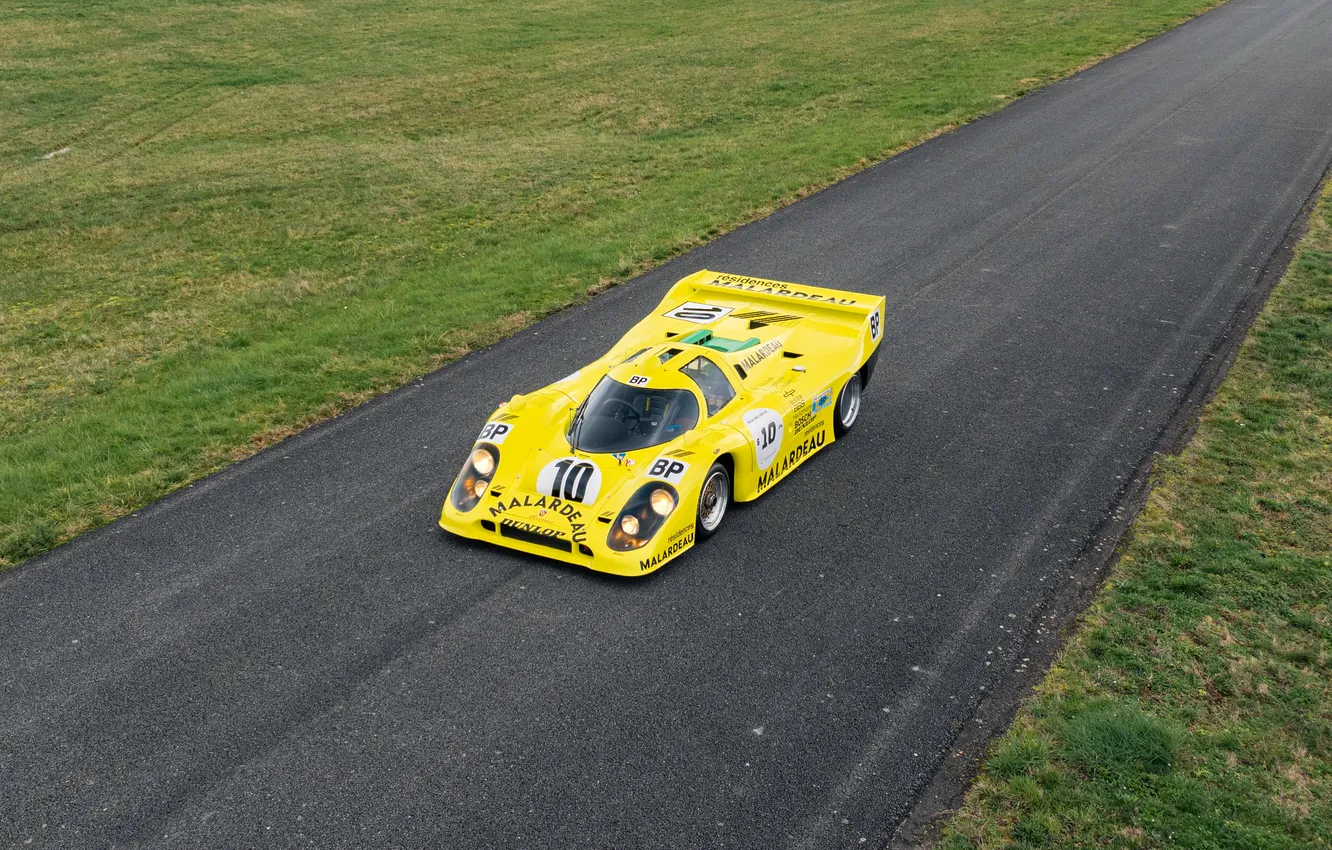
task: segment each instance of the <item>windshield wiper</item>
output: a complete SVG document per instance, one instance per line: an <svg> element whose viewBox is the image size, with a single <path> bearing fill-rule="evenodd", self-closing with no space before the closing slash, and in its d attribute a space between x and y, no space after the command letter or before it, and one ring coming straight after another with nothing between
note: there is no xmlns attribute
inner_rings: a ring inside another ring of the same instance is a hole
<svg viewBox="0 0 1332 850"><path fill-rule="evenodd" d="M572 436L570 440L571 446L575 451L580 450L579 441L582 426L584 419L583 415L587 400L585 399L579 406L575 413L575 417L571 429Z"/></svg>

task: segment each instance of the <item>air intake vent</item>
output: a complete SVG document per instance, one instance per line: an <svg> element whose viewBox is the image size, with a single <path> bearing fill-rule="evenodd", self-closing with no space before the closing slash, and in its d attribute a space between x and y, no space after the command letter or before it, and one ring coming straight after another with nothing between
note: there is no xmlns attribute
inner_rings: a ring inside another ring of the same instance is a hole
<svg viewBox="0 0 1332 850"><path fill-rule="evenodd" d="M568 552L572 551L572 545L569 541L553 536L539 533L516 527L506 522L501 522L500 527L501 536Z"/></svg>
<svg viewBox="0 0 1332 850"><path fill-rule="evenodd" d="M775 324L789 324L799 321L803 316L788 314L783 314L771 311L760 310L735 313L732 318L749 319L748 328L752 330Z"/></svg>

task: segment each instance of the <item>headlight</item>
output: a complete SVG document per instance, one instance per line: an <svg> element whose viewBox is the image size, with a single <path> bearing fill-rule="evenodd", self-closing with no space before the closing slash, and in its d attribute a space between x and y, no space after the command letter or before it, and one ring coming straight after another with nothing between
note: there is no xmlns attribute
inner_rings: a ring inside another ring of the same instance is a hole
<svg viewBox="0 0 1332 850"><path fill-rule="evenodd" d="M497 469L499 458L499 449L488 443L480 443L472 452L457 478L451 492L450 499L455 508L461 511L469 511L475 507L486 492Z"/></svg>
<svg viewBox="0 0 1332 850"><path fill-rule="evenodd" d="M484 477L488 477L493 474L495 467L495 457L488 450L479 448L472 453L470 460L471 465L478 475Z"/></svg>
<svg viewBox="0 0 1332 850"><path fill-rule="evenodd" d="M655 513L663 517L667 516L674 510L675 504L675 499L667 490L658 488L652 491L650 498L650 506Z"/></svg>
<svg viewBox="0 0 1332 850"><path fill-rule="evenodd" d="M672 485L659 481L650 481L636 490L625 505L607 537L607 545L613 550L623 552L641 548L646 545L660 529L678 504L678 495Z"/></svg>

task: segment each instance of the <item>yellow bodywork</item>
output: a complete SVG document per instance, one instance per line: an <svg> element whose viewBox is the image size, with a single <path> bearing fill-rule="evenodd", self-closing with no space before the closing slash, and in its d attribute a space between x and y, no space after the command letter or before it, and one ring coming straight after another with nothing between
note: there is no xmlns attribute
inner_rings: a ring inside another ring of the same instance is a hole
<svg viewBox="0 0 1332 850"><path fill-rule="evenodd" d="M488 419L441 512L440 527L456 534L611 573L636 577L654 571L693 546L699 491L714 462L727 465L736 502L756 499L835 438L834 410L843 386L856 373L867 383L881 337L884 298L704 270L678 281L654 312L634 326L606 355L558 382L501 405ZM691 392L697 405L697 424L685 420L678 435L648 448L618 453L574 451L569 430L579 406L606 376L622 384ZM637 540L616 531L622 510L636 493L673 490L675 506L640 548L616 550ZM713 413L718 395L705 395L693 377L701 356L720 369L736 394ZM491 475L483 485L474 461Z"/></svg>

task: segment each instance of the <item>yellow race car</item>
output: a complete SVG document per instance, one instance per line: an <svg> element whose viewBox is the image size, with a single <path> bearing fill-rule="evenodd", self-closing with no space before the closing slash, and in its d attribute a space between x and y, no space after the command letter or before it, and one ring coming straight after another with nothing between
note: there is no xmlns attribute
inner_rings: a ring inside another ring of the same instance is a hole
<svg viewBox="0 0 1332 850"><path fill-rule="evenodd" d="M453 533L619 575L642 575L656 570L720 528L730 502L756 499L824 446L845 435L859 417L862 393L873 371L882 330L883 297L704 271L679 280L654 313L632 328L606 356L554 384L503 404L488 418L443 507L439 526Z"/></svg>

